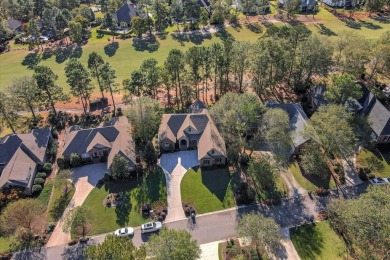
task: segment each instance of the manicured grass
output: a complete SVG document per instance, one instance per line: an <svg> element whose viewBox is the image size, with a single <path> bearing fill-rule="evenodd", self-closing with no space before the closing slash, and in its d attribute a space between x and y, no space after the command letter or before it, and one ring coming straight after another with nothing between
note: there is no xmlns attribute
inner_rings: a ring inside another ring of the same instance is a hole
<svg viewBox="0 0 390 260"><path fill-rule="evenodd" d="M294 246L302 260L317 260L326 260L330 259L334 260L339 259L344 259L343 256L345 252L345 247L344 243L340 237L333 231L327 221L324 221L310 225L301 226L296 230L292 227L290 230L291 239L294 245Z"/></svg>
<svg viewBox="0 0 390 260"><path fill-rule="evenodd" d="M363 36L369 39L377 39L385 32L390 29L390 23L382 23L374 19L370 18L363 20L358 20L356 17L354 21L349 20L345 22L336 17L333 13L322 7L320 7L318 13L314 15L315 20L312 19L312 15L307 15L313 23L308 23L307 27L315 33L333 37L343 33L345 31L354 32Z"/></svg>
<svg viewBox="0 0 390 260"><path fill-rule="evenodd" d="M196 170L192 169L187 171L181 182L181 196L183 202L189 202L193 203L198 214L220 210L236 206L233 188L235 180L234 175L230 173L226 168L207 171L202 171L200 168Z"/></svg>
<svg viewBox="0 0 390 260"><path fill-rule="evenodd" d="M9 248L11 243L10 238L4 237L0 237L0 253L5 253L9 252L10 249Z"/></svg>
<svg viewBox="0 0 390 260"><path fill-rule="evenodd" d="M319 177L315 176L309 176L303 175L297 162L295 161L296 162L290 164L289 168L291 172L296 180L301 186L307 190L313 190L322 187L327 189L336 187L334 180L330 177L326 179L323 179Z"/></svg>
<svg viewBox="0 0 390 260"><path fill-rule="evenodd" d="M221 37L226 37L226 33L217 35L213 34L208 37L195 36L193 37L186 37L180 42L169 34L165 39L157 38L159 43L159 47L157 51L148 50L147 44L141 42L134 47L132 39L120 40L116 40L112 45L112 36L104 35L102 39L97 37L96 29L93 29L91 38L87 44L76 51L59 51L52 53L47 52L46 54L39 53L38 55L31 53L27 50L22 50L12 51L1 55L0 62L0 90L6 88L11 82L12 78L22 75L31 75L33 72L31 68L34 64L47 65L59 76L57 83L69 93L69 86L66 82L66 78L64 74L65 64L70 56L79 57L81 63L87 66L88 55L94 51L98 53L117 70L117 77L116 82L121 84L123 80L130 77L132 71L138 69L145 59L153 57L162 64L168 55L169 51L175 48L184 51L193 46L208 46L215 42L222 42ZM229 26L226 30L227 33L240 40L255 41L261 34L249 30L248 28L244 27L238 32Z"/></svg>
<svg viewBox="0 0 390 260"><path fill-rule="evenodd" d="M48 180L43 188L43 189L37 198L37 199L41 201L43 205L47 206L49 202L49 201L53 186L53 180Z"/></svg>
<svg viewBox="0 0 390 260"><path fill-rule="evenodd" d="M222 242L218 244L218 256L219 260L223 260L222 253L222 249L225 242Z"/></svg>
<svg viewBox="0 0 390 260"><path fill-rule="evenodd" d="M390 166L379 152L375 153L377 154L377 156L372 152L368 150L364 149L361 149L357 157L357 163L363 166L365 166L365 160L375 157L380 161L377 161L383 165L379 171L375 171L372 173L374 173L376 177L390 177Z"/></svg>
<svg viewBox="0 0 390 260"><path fill-rule="evenodd" d="M69 185L71 185L71 187L66 196L67 197L63 197L64 193L62 189L63 185L57 185L59 184L54 185L53 195L49 203L48 208L48 221L49 221L53 222L58 221L52 217L50 213L54 208L56 208L58 212L56 213L60 216L63 212L71 200L75 192L75 189L73 185L69 181Z"/></svg>
<svg viewBox="0 0 390 260"><path fill-rule="evenodd" d="M138 185L136 180L129 182L114 182L107 183L101 187L95 187L88 196L83 205L88 208L94 213L91 221L91 235L109 232L125 226L138 226L150 220L151 219L146 219L140 214L140 210L142 203L146 203L150 204L156 201L163 201L166 205L166 183L164 174L161 172L149 174L144 181L139 180L142 185ZM126 200L121 206L114 208L108 208L103 206L103 201L106 196L111 193L118 193L123 192L125 196Z"/></svg>

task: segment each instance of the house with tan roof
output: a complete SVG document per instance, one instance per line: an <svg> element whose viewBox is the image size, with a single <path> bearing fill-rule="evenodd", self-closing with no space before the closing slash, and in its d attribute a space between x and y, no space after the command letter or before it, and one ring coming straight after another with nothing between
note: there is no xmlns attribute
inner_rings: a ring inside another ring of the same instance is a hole
<svg viewBox="0 0 390 260"><path fill-rule="evenodd" d="M26 134L15 134L9 135L0 140L0 188L12 186L16 186L25 187L25 194L31 194L31 190L39 165L43 165L46 161L46 152L51 135L51 130L47 127L42 129L35 129L31 132Z"/></svg>
<svg viewBox="0 0 390 260"><path fill-rule="evenodd" d="M135 170L136 160L134 145L131 135L129 133L130 129L130 125L126 117L121 117L115 118L110 121L101 123L99 127L88 129L80 129L76 127L72 127L67 130L62 154L65 158L69 158L72 153L76 153L85 161L90 161L94 163L107 161L107 168L110 169L113 159L116 154L119 154L128 160L129 164L129 171Z"/></svg>
<svg viewBox="0 0 390 260"><path fill-rule="evenodd" d="M201 101L197 100L190 106L190 113L184 114L164 114L162 120L159 130L158 137L158 141L162 152L170 152L192 150L198 150L198 160L201 166L225 165L226 161L226 150L225 143L214 123L206 107Z"/></svg>

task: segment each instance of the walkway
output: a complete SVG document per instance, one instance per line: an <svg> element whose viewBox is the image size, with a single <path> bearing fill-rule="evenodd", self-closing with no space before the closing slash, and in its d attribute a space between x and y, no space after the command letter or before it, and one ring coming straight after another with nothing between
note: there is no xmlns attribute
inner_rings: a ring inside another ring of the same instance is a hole
<svg viewBox="0 0 390 260"><path fill-rule="evenodd" d="M283 181L286 185L288 189L289 193L288 195L289 197L294 196L307 194L307 190L302 187L296 180L292 174L289 169L285 169L287 170L282 171L280 175Z"/></svg>
<svg viewBox="0 0 390 260"><path fill-rule="evenodd" d="M284 259L293 260L300 260L300 258L292 242L290 237L290 233L289 228L282 228L281 231L283 238L283 239L281 242L284 247L285 252L284 253L286 258Z"/></svg>
<svg viewBox="0 0 390 260"><path fill-rule="evenodd" d="M219 255L218 248L219 243L227 241L225 240L219 240L221 241L217 241L205 244L200 245L201 253L201 255L200 259L203 260L214 260L219 259Z"/></svg>
<svg viewBox="0 0 390 260"><path fill-rule="evenodd" d="M356 156L354 156L351 158L343 159L342 161L345 175L346 181L346 185L350 186L357 185L361 184L362 183L361 179L360 179L357 171L356 170Z"/></svg>
<svg viewBox="0 0 390 260"><path fill-rule="evenodd" d="M78 206L81 206L93 188L97 185L98 181L104 177L104 173L107 168L106 163L101 163L99 164L95 164L89 165L74 169L73 172L72 181L75 185L75 192L73 197L56 226L46 246L51 247L67 243L72 240L69 233L63 231L63 226L65 218L71 209Z"/></svg>
<svg viewBox="0 0 390 260"><path fill-rule="evenodd" d="M182 206L180 186L181 181L185 173L192 167L199 165L197 158L197 151L181 151L174 153L166 153L161 156L159 164L164 171L166 177L167 189L168 213L165 222L170 222L178 220L185 219L186 217Z"/></svg>

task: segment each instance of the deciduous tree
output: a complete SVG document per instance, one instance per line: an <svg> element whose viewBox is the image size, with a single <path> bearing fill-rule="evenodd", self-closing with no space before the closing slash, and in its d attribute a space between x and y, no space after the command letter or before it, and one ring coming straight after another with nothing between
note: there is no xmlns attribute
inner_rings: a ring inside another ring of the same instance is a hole
<svg viewBox="0 0 390 260"><path fill-rule="evenodd" d="M77 206L69 211L65 219L63 224L63 228L64 232L70 232L79 236L82 237L86 236L90 231L91 227L91 221L92 221L94 217L93 213L90 209L83 206Z"/></svg>
<svg viewBox="0 0 390 260"><path fill-rule="evenodd" d="M132 241L129 237L120 237L112 235L107 235L104 240L102 244L92 245L87 247L84 252L85 259L98 260L114 259L121 260L139 260L146 259L146 251L144 246L141 246L138 250L134 245Z"/></svg>
<svg viewBox="0 0 390 260"><path fill-rule="evenodd" d="M355 78L351 75L346 74L339 76L332 76L332 83L326 89L325 94L325 98L331 102L338 104L344 105L346 101L350 98L357 99L357 100L361 98L363 94L362 90L360 85L355 82Z"/></svg>
<svg viewBox="0 0 390 260"><path fill-rule="evenodd" d="M11 129L14 134L16 134L15 128L17 120L17 115L14 109L13 102L12 104L12 99L9 95L5 93L0 91L0 114L3 118L0 118L2 124L4 123Z"/></svg>
<svg viewBox="0 0 390 260"><path fill-rule="evenodd" d="M130 173L129 168L129 162L126 158L119 154L115 154L113 160L111 167L111 176L115 179L124 179L128 178Z"/></svg>
<svg viewBox="0 0 390 260"><path fill-rule="evenodd" d="M238 221L237 227L237 231L239 236L251 239L253 244L255 244L258 257L261 258L262 253L260 252L265 252L265 248L275 253L280 249L282 236L281 238L280 226L275 222L273 218L269 218L265 217L261 214L257 214L253 212L252 213L246 214Z"/></svg>
<svg viewBox="0 0 390 260"><path fill-rule="evenodd" d="M150 237L147 247L148 252L152 255L158 259L181 259L192 260L199 259L201 251L196 241L191 238L191 234L185 230L177 230L164 228L158 233L160 234L155 234Z"/></svg>

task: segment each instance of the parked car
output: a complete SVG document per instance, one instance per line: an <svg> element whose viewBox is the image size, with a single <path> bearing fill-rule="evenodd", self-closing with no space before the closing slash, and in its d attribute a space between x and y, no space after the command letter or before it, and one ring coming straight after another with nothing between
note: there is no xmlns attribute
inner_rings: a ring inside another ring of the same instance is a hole
<svg viewBox="0 0 390 260"><path fill-rule="evenodd" d="M131 227L124 227L126 228L122 228L115 231L114 234L119 237L131 236L134 235L134 229Z"/></svg>
<svg viewBox="0 0 390 260"><path fill-rule="evenodd" d="M389 178L374 178L369 180L372 185L376 185L388 183L390 182Z"/></svg>
<svg viewBox="0 0 390 260"><path fill-rule="evenodd" d="M160 222L151 222L143 224L141 226L141 233L145 233L154 232L159 230L162 229L162 223Z"/></svg>

